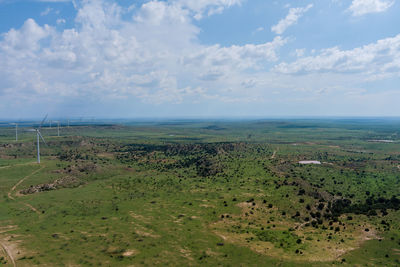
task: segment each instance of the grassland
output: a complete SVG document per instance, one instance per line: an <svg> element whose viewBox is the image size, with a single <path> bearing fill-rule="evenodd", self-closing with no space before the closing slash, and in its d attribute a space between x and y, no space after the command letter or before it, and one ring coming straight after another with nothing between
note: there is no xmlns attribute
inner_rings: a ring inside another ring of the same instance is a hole
<svg viewBox="0 0 400 267"><path fill-rule="evenodd" d="M271 120L249 121L180 121L149 123L131 123L108 125L75 126L61 129L62 137L57 137L56 129L43 128L42 132L49 146L42 145L42 164L35 164L35 146L33 134L21 132L19 141L15 143L12 128L0 127L0 265L11 266L200 266L333 266L400 266L400 120L390 119L370 120ZM297 163L302 160L318 160L322 165L302 165Z"/></svg>

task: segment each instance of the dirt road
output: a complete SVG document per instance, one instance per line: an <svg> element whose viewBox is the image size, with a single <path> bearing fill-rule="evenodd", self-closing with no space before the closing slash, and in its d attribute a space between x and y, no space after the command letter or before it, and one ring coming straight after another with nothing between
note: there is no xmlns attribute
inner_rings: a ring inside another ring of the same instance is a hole
<svg viewBox="0 0 400 267"><path fill-rule="evenodd" d="M16 267L15 259L14 258L9 248L2 242L0 242L0 245L2 249L7 256L7 258L9 258L13 266Z"/></svg>
<svg viewBox="0 0 400 267"><path fill-rule="evenodd" d="M9 199L14 200L14 196L13 198L12 194L19 185L27 179L41 170L46 166L42 165L41 167L30 174L26 176L19 181L12 187L8 193L8 197Z"/></svg>
<svg viewBox="0 0 400 267"><path fill-rule="evenodd" d="M38 214L40 214L40 213L36 208L31 205L27 203L23 203L24 205L28 207L33 211Z"/></svg>
<svg viewBox="0 0 400 267"><path fill-rule="evenodd" d="M16 265L15 260L13 256L12 249L6 245L4 241L0 239L0 250L2 250L6 256L11 262L14 267L16 267ZM11 231L16 229L16 226L6 226L8 227L3 227L3 229L0 229L0 232L1 234L6 232Z"/></svg>
<svg viewBox="0 0 400 267"><path fill-rule="evenodd" d="M16 263L13 254L13 249L7 245L5 241L0 239L0 251L2 250L14 267L16 267ZM39 169L36 170L24 177L15 184L10 190L7 194L9 199L14 200L13 194L17 187L26 180L43 169L46 165L42 165ZM27 203L20 203L29 208L33 211L38 214L40 214L40 212L35 208L31 205ZM9 227L6 229L0 229L0 234L16 229L13 227ZM7 168L16 166L18 165L14 165L10 166L0 167L1 168ZM17 164L20 165L28 165L26 164ZM27 164L31 164L33 163L29 163Z"/></svg>
<svg viewBox="0 0 400 267"><path fill-rule="evenodd" d="M271 159L274 159L276 155L277 151L278 150L274 150L273 155L272 154Z"/></svg>

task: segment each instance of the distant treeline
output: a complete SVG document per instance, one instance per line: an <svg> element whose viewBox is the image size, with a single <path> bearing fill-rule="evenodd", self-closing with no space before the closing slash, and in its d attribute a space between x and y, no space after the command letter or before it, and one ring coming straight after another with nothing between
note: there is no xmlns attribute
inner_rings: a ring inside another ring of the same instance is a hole
<svg viewBox="0 0 400 267"><path fill-rule="evenodd" d="M362 214L367 215L373 215L371 216L377 215L377 210L382 210L383 215L387 215L386 210L389 209L396 210L396 211L400 209L400 201L397 197L393 196L389 199L382 197L376 198L372 197L367 198L365 202L357 204L352 204L351 200L347 199L340 199L333 202L330 209L332 213L332 215L336 217L346 213Z"/></svg>

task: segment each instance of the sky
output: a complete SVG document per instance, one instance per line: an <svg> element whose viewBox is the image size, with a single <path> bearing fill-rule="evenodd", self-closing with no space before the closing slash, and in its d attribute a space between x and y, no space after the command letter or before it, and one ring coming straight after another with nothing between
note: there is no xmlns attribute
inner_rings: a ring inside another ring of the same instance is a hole
<svg viewBox="0 0 400 267"><path fill-rule="evenodd" d="M47 114L51 117L144 118L182 117L187 118L244 117L359 116L400 116L400 0L394 0L211 0L0 0L0 119L40 118Z"/></svg>

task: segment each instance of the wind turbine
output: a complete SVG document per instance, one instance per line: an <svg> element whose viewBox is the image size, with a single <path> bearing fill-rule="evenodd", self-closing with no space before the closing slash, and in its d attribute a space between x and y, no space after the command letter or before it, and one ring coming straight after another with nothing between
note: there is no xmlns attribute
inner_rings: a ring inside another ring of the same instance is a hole
<svg viewBox="0 0 400 267"><path fill-rule="evenodd" d="M29 129L28 131L31 132L36 132L37 138L37 163L40 164L40 138L47 146L47 144L42 135L40 132L40 130L43 124L47 118L47 114L40 124L38 128Z"/></svg>
<svg viewBox="0 0 400 267"><path fill-rule="evenodd" d="M11 123L11 125L15 125L15 141L18 141L18 124L16 123Z"/></svg>
<svg viewBox="0 0 400 267"><path fill-rule="evenodd" d="M57 123L57 135L59 138L60 134L60 121L56 121Z"/></svg>

